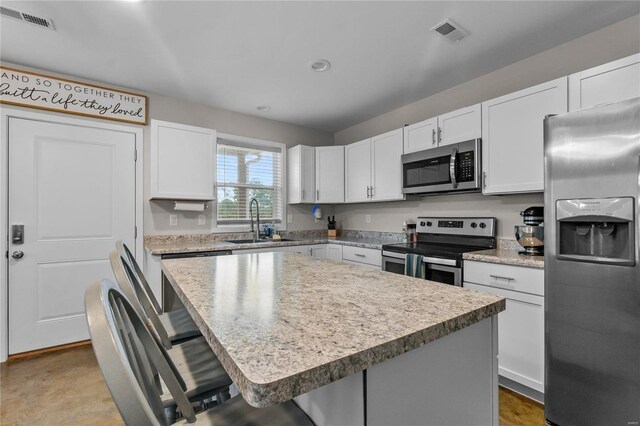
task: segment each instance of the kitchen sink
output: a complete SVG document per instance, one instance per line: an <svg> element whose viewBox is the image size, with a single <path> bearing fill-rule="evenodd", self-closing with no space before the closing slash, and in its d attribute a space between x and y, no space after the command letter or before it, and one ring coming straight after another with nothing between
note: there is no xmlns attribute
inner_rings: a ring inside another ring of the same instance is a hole
<svg viewBox="0 0 640 426"><path fill-rule="evenodd" d="M270 239L260 239L256 240L252 239L240 239L238 240L227 240L226 242L230 243L239 244L243 244L264 243L269 243L288 242L293 241L295 240L287 239L274 240Z"/></svg>

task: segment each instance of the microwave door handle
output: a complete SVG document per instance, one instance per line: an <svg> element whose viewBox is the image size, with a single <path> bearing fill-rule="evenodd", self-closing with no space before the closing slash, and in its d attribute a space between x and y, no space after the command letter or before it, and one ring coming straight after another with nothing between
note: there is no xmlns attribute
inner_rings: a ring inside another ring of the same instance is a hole
<svg viewBox="0 0 640 426"><path fill-rule="evenodd" d="M458 152L457 148L454 148L451 155L450 160L449 168L450 176L453 188L457 188L458 187L458 183L456 179L457 152Z"/></svg>

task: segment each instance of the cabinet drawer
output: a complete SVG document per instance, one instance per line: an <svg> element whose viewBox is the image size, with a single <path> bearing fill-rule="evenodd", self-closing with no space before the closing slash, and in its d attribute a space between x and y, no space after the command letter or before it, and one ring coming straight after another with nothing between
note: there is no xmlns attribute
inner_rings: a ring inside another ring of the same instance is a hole
<svg viewBox="0 0 640 426"><path fill-rule="evenodd" d="M381 254L381 250L372 249L355 247L349 246L343 246L343 259L351 261L360 263L364 263L380 267L382 264Z"/></svg>
<svg viewBox="0 0 640 426"><path fill-rule="evenodd" d="M348 260L343 260L343 262L341 263L348 264L349 264L357 266L364 268L379 270L380 270L380 266L364 263L360 262L356 262Z"/></svg>
<svg viewBox="0 0 640 426"><path fill-rule="evenodd" d="M532 294L542 296L544 295L544 270L540 269L473 261L464 261L464 281L509 290Z"/></svg>

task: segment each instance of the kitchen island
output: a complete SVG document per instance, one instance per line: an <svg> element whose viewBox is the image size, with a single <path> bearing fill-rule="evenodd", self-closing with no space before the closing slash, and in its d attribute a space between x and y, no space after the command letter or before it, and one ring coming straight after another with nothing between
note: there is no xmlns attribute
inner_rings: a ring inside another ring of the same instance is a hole
<svg viewBox="0 0 640 426"><path fill-rule="evenodd" d="M263 407L293 399L318 425L341 424L498 424L497 337L497 314L505 309L505 301L501 297L418 279L290 253L274 252L215 257L162 260L163 272L247 402L256 407Z"/></svg>

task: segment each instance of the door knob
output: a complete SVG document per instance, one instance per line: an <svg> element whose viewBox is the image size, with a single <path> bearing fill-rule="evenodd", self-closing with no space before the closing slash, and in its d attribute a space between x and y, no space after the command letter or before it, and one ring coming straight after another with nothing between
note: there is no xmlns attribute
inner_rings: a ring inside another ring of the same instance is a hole
<svg viewBox="0 0 640 426"><path fill-rule="evenodd" d="M24 254L22 251L15 251L12 253L12 257L17 260L23 258Z"/></svg>

